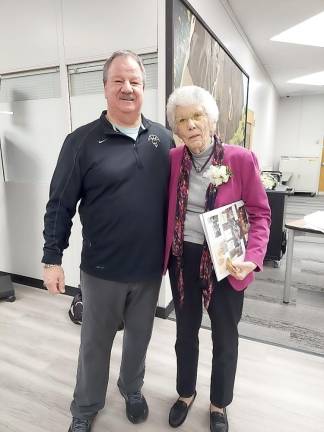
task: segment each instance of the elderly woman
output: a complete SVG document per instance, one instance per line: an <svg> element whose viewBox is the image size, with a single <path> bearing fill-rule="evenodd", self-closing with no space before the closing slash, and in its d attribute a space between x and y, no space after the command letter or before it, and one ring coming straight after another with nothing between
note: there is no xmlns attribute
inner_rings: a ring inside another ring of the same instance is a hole
<svg viewBox="0 0 324 432"><path fill-rule="evenodd" d="M270 211L266 194L260 179L258 165L255 155L250 151L239 146L223 144L215 134L215 129L218 116L217 104L211 94L198 86L185 86L175 90L169 98L167 106L167 119L174 133L183 141L184 145L171 150L171 174L169 190L169 207L164 271L168 268L173 296L177 323L177 332L175 348L177 359L177 391L180 396L170 410L169 423L172 427L178 427L183 423L196 396L197 369L199 350L198 334L202 319L202 303L210 316L213 347L212 369L210 389L210 431L215 432L223 432L228 431L226 408L232 401L238 351L238 324L240 320L243 306L244 291L254 278L253 271L261 271L269 235ZM203 212L232 203L243 199L248 214L250 226L244 262L234 262L230 269L230 276L217 282L199 216ZM224 166L220 171L230 173L221 177L215 187L204 174L211 165Z"/></svg>

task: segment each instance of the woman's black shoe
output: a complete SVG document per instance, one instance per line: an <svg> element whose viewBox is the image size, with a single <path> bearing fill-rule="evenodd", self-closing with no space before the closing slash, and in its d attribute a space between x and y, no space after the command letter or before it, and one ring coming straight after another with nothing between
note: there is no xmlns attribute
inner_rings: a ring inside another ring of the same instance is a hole
<svg viewBox="0 0 324 432"><path fill-rule="evenodd" d="M224 408L224 412L223 413L217 412L210 412L210 431L213 432L228 432L229 428L228 427L228 423L226 411L226 408Z"/></svg>
<svg viewBox="0 0 324 432"><path fill-rule="evenodd" d="M184 422L191 407L196 397L197 392L195 390L195 392L191 401L188 405L185 402L178 399L172 407L169 414L169 422L170 426L174 427L178 427L179 426Z"/></svg>

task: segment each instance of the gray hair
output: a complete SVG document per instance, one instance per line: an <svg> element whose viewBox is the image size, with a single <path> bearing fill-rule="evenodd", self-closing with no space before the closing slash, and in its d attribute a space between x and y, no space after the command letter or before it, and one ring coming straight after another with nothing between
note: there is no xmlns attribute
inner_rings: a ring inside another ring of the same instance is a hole
<svg viewBox="0 0 324 432"><path fill-rule="evenodd" d="M200 105L204 110L209 119L210 123L216 127L216 122L217 122L219 113L217 104L214 98L208 91L203 88L198 86L193 85L191 86L186 86L180 87L174 90L172 94L169 96L166 109L167 113L167 120L173 132L176 128L175 115L176 107L179 106L183 107L193 105Z"/></svg>
<svg viewBox="0 0 324 432"><path fill-rule="evenodd" d="M109 69L114 59L118 57L130 57L134 59L136 61L140 68L142 73L143 82L143 86L145 86L146 76L146 74L144 66L141 58L135 53L129 50L118 50L113 53L106 61L103 68L103 80L104 86L106 83Z"/></svg>

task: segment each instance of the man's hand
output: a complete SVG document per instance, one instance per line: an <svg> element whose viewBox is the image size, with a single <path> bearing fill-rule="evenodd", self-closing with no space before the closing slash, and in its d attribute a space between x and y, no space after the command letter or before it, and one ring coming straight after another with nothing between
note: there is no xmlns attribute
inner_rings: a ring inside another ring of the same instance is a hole
<svg viewBox="0 0 324 432"><path fill-rule="evenodd" d="M44 268L43 275L44 286L48 289L48 291L52 294L64 293L65 291L65 280L64 271L62 267L62 266L57 265L52 267Z"/></svg>
<svg viewBox="0 0 324 432"><path fill-rule="evenodd" d="M239 262L235 260L233 260L230 267L231 268L227 267L228 270L233 277L238 280L243 280L248 274L254 270L257 266L255 263L248 261Z"/></svg>

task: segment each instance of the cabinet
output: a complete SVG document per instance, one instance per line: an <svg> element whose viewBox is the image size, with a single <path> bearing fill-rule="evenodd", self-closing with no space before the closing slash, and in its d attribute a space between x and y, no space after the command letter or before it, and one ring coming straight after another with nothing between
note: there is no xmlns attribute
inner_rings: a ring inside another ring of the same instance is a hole
<svg viewBox="0 0 324 432"><path fill-rule="evenodd" d="M316 194L318 190L319 175L320 169L320 157L313 157L281 156L280 160L279 169L283 173L287 172L292 174L287 184L287 185L295 190L295 192L305 192L309 193Z"/></svg>

